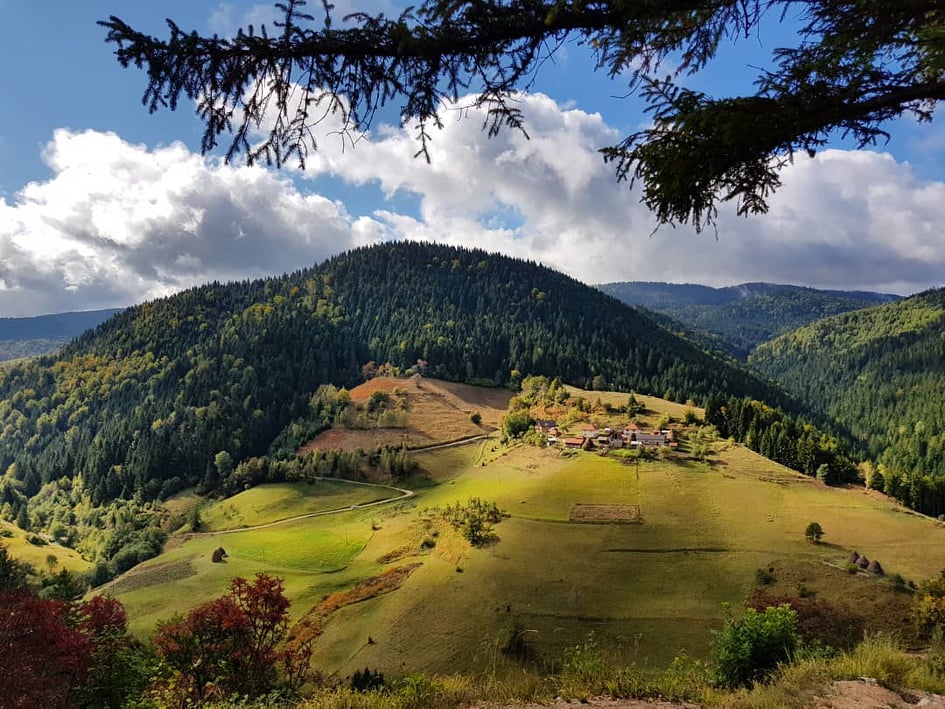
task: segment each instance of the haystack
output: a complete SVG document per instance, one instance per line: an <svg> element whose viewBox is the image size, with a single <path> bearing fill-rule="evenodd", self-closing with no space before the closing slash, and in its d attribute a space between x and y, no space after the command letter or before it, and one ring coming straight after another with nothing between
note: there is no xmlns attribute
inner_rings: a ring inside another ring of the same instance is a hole
<svg viewBox="0 0 945 709"><path fill-rule="evenodd" d="M850 564L857 564L860 557L859 553L855 550L852 550L849 555L848 560Z"/></svg>
<svg viewBox="0 0 945 709"><path fill-rule="evenodd" d="M867 571L876 575L880 576L884 576L884 570L878 560L872 560L867 567Z"/></svg>
<svg viewBox="0 0 945 709"><path fill-rule="evenodd" d="M855 565L864 570L868 568L870 564L870 560L864 555L860 555Z"/></svg>

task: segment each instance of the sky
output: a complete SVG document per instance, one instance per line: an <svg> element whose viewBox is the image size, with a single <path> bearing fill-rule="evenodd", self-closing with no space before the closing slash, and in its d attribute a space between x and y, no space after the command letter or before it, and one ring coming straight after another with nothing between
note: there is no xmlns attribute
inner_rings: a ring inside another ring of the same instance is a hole
<svg viewBox="0 0 945 709"><path fill-rule="evenodd" d="M351 247L393 240L418 239L481 248L543 263L591 284L627 280L686 282L719 286L758 281L909 294L945 283L945 126L901 120L890 126L891 141L866 151L837 140L813 159L800 155L782 173L783 184L767 215L743 219L724 207L716 233L656 226L636 192L619 183L596 151L647 124L640 101L627 95L626 80L595 73L589 51L574 43L562 47L520 101L530 139L508 129L490 140L482 130L482 116L444 106L442 130L434 131L430 164L414 157L413 125L399 125L396 112L383 115L354 146L340 141L331 122L318 126L320 147L303 172L223 163L219 155L200 155L201 126L189 105L150 115L141 104L145 74L119 66L95 21L114 14L140 30L163 35L165 16L187 29L228 34L247 23L271 22L276 15L268 3L209 0L81 0L48 0L42 4L0 0L0 303L0 317L131 305L202 283L278 274L314 264ZM776 46L793 41L790 17L784 25L769 21L756 36L726 44L711 68L686 83L716 96L745 88ZM340 0L337 11L396 12L395 0Z"/></svg>

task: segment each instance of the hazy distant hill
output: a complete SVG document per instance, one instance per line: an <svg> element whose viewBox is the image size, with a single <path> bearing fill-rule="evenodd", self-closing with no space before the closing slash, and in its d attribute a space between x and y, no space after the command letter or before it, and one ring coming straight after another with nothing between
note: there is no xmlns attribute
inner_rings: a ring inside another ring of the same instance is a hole
<svg viewBox="0 0 945 709"><path fill-rule="evenodd" d="M105 309L101 310L60 313L33 317L11 318L0 318L0 361L38 355L54 351L75 337L89 329L97 326L121 309Z"/></svg>
<svg viewBox="0 0 945 709"><path fill-rule="evenodd" d="M882 475L873 485L926 513L937 515L945 513L945 329L945 290L932 290L904 300L821 320L762 345L751 355L750 364L783 385L819 411L830 415L868 444L871 453L883 466Z"/></svg>
<svg viewBox="0 0 945 709"><path fill-rule="evenodd" d="M718 289L700 285L651 282L619 282L598 286L601 290L628 304L639 305L675 318L690 327L705 334L723 350L743 360L756 346L777 336L824 317L898 300L900 296L860 291L830 291L797 286L762 283L750 283Z"/></svg>

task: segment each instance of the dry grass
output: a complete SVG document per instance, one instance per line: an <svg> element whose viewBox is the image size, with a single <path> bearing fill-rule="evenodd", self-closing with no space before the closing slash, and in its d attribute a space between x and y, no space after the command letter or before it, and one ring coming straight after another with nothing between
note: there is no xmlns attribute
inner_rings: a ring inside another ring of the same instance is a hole
<svg viewBox="0 0 945 709"><path fill-rule="evenodd" d="M374 391L384 391L391 395L392 400L403 399L407 407L407 424L405 428L382 428L367 430L352 430L336 427L322 433L299 450L300 455L315 449L369 450L384 445L418 448L462 439L491 432L497 428L506 411L511 393L503 389L485 389L462 384L425 379L419 380L409 379L375 378L350 390L352 400L357 403L366 401ZM473 424L469 416L477 411L482 419L479 425Z"/></svg>
<svg viewBox="0 0 945 709"><path fill-rule="evenodd" d="M322 634L324 625L330 615L341 608L395 591L401 587L404 582L422 563L417 562L410 564L389 568L379 575L359 582L351 589L332 593L326 596L303 616L291 630L288 644L299 643L314 640Z"/></svg>
<svg viewBox="0 0 945 709"><path fill-rule="evenodd" d="M570 522L589 523L640 523L639 505L603 504L576 504L571 508L570 517Z"/></svg>

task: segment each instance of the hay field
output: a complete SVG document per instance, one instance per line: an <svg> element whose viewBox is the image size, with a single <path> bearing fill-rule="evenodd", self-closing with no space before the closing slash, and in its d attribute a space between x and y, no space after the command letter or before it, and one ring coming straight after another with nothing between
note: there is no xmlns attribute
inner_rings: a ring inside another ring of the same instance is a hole
<svg viewBox="0 0 945 709"><path fill-rule="evenodd" d="M367 430L358 430L335 427L323 432L300 449L300 454L316 449L370 450L381 445L405 446L412 448L428 446L493 432L500 424L512 394L506 389L492 389L430 379L375 378L350 390L352 402L365 403L373 391L385 391L394 399L403 398L407 407L407 423L405 428L382 428ZM470 419L472 412L478 412L482 419L479 425L473 424Z"/></svg>

